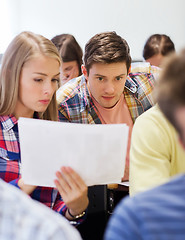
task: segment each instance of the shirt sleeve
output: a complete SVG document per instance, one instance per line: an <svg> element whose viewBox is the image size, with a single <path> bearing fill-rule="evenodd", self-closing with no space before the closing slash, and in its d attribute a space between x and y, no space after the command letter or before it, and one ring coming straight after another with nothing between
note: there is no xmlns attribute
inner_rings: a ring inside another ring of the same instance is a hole
<svg viewBox="0 0 185 240"><path fill-rule="evenodd" d="M171 156L171 149L173 136L170 135L171 131L170 127L165 118L156 118L146 112L142 116L138 117L134 125L132 133L131 145L130 154L130 185L129 190L131 196L138 192L140 192L161 184L167 181L170 177L170 170L171 166L170 162ZM148 110L151 111L152 109Z"/></svg>
<svg viewBox="0 0 185 240"><path fill-rule="evenodd" d="M152 74L157 77L154 79L157 79L159 74L161 71L161 69L159 67L151 65L149 62L135 62L131 64L131 73L137 73L142 72L150 74Z"/></svg>
<svg viewBox="0 0 185 240"><path fill-rule="evenodd" d="M2 179L6 182L20 189L19 185L18 187L18 182L20 178L19 169L19 163L15 160L6 159L8 158L5 156L0 156L0 178Z"/></svg>
<svg viewBox="0 0 185 240"><path fill-rule="evenodd" d="M20 189L19 185L18 187L18 182L20 178L21 177L18 178L13 180L9 182L10 184L15 186L16 187Z"/></svg>
<svg viewBox="0 0 185 240"><path fill-rule="evenodd" d="M58 120L62 122L70 122L68 117L66 113L65 113L63 109L59 108L58 113Z"/></svg>

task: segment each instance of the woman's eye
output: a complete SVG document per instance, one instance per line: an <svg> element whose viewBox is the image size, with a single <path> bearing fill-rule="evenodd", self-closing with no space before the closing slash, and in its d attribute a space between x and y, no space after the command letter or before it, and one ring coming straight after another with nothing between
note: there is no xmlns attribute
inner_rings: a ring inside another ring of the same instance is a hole
<svg viewBox="0 0 185 240"><path fill-rule="evenodd" d="M34 81L39 82L43 81L41 80L43 79L37 78L35 79L34 80Z"/></svg>

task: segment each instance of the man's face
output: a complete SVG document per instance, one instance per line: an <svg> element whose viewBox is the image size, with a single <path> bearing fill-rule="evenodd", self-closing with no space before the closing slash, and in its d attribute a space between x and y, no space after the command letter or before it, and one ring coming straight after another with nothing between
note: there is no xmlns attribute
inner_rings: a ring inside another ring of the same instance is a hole
<svg viewBox="0 0 185 240"><path fill-rule="evenodd" d="M89 76L87 73L85 68L84 67L85 71L83 69L83 74L84 74L87 81L87 85L90 92L95 99L102 107L106 108L110 108L114 107L119 100L123 92L125 85L127 74L127 70L126 63L124 62L120 62L118 63L112 63L108 64L98 63L93 64L89 71Z"/></svg>
<svg viewBox="0 0 185 240"><path fill-rule="evenodd" d="M180 131L181 131L180 136L181 140L180 138L182 144L185 150L185 107L181 107L177 109L175 113L176 114L176 118L175 118L179 127Z"/></svg>

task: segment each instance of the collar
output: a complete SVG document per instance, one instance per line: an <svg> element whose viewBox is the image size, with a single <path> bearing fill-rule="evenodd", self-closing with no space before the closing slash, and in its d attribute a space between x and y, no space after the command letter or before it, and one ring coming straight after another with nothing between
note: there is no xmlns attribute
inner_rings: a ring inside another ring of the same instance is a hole
<svg viewBox="0 0 185 240"><path fill-rule="evenodd" d="M80 102L80 112L83 112L86 108L87 106L90 110L90 98L91 100L90 94L88 90L86 80L84 75L82 75L80 83L80 90L79 94Z"/></svg>
<svg viewBox="0 0 185 240"><path fill-rule="evenodd" d="M6 131L7 131L13 128L17 123L17 119L12 115L6 115L4 116L0 116L0 121L2 125L2 128Z"/></svg>
<svg viewBox="0 0 185 240"><path fill-rule="evenodd" d="M138 84L136 80L135 82L134 79L135 73L134 75L130 73L127 77L125 85L125 88L131 92L131 93L135 94L136 93L138 88Z"/></svg>
<svg viewBox="0 0 185 240"><path fill-rule="evenodd" d="M14 117L16 116L10 115L4 115L0 116L0 121L2 125L3 130L8 131L14 127L17 123L19 121ZM39 114L36 112L34 112L34 114L33 118L39 119L37 118L39 118Z"/></svg>

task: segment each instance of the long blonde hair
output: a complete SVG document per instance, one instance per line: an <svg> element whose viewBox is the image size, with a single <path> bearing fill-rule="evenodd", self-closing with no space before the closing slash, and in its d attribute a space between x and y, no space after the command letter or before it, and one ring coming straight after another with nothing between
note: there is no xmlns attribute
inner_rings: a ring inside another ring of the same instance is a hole
<svg viewBox="0 0 185 240"><path fill-rule="evenodd" d="M53 43L48 39L40 35L29 32L22 32L13 39L3 56L1 69L0 72L0 115L8 115L13 114L18 98L19 84L20 76L23 65L37 54L40 53L45 56L47 56L56 59L61 65L61 60L57 49ZM57 121L58 119L56 97L56 92L55 92L51 101L48 107L44 113L39 113L39 117L42 119L53 120Z"/></svg>

